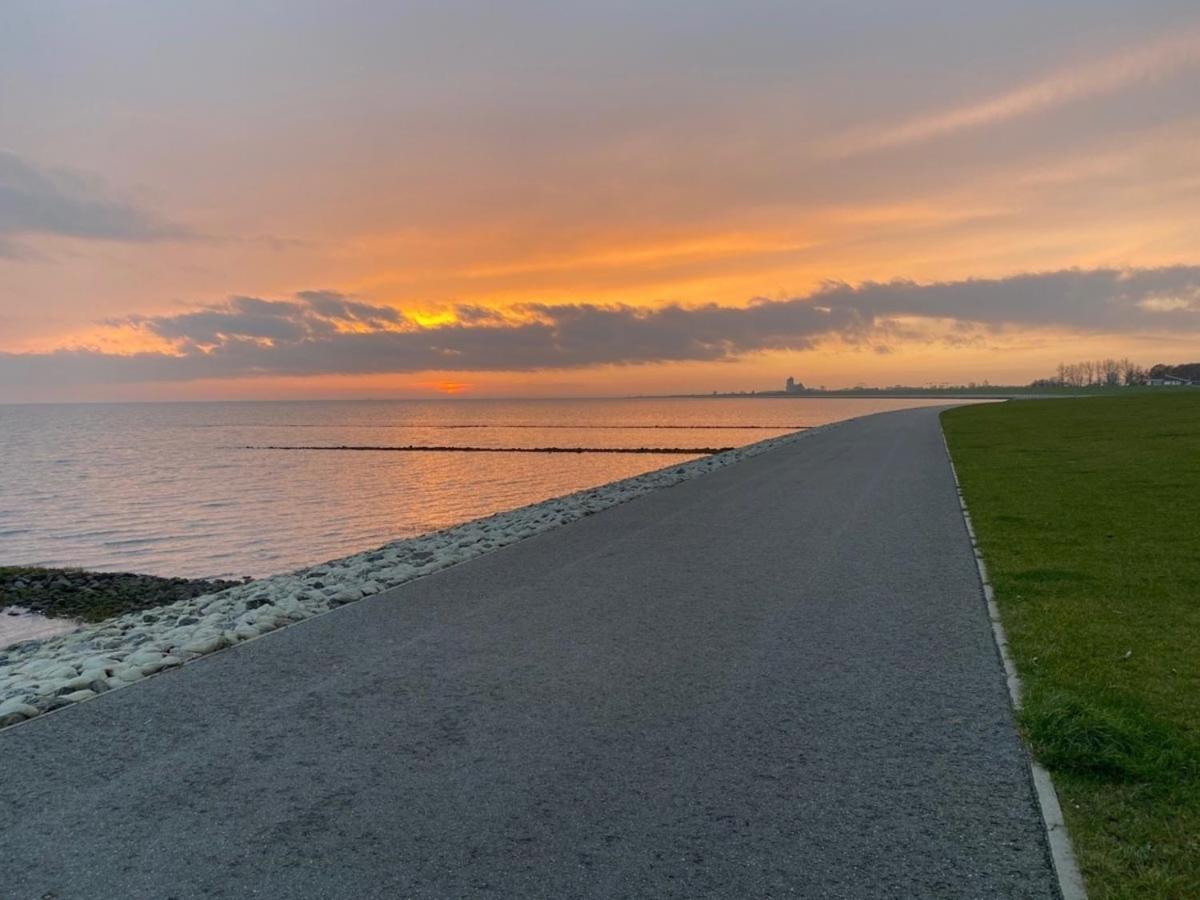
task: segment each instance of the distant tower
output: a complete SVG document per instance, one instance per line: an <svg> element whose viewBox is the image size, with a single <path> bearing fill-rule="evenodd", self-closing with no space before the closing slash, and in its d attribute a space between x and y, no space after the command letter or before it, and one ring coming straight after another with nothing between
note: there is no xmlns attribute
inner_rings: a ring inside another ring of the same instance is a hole
<svg viewBox="0 0 1200 900"><path fill-rule="evenodd" d="M795 380L794 378L789 376L786 381L785 388L786 393L794 393L796 389Z"/></svg>

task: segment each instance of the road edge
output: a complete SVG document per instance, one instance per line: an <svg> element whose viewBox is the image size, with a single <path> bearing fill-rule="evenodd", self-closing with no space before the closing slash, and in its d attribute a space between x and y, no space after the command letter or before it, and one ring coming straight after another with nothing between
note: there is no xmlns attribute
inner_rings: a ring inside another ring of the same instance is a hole
<svg viewBox="0 0 1200 900"><path fill-rule="evenodd" d="M1063 900L1087 900L1086 888L1076 857L1051 774L1036 761L1026 747L1026 755L1046 834L1053 866ZM1007 638L985 562L982 555L954 462L939 414L938 421L947 460L950 466L966 531L970 539L996 648L1002 663L1013 712L1021 710L1023 685L1009 650Z"/></svg>

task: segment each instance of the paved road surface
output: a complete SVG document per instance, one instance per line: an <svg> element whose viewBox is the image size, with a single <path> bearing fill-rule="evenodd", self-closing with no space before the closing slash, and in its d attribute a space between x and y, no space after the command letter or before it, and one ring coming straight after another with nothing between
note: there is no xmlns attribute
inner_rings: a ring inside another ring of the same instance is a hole
<svg viewBox="0 0 1200 900"><path fill-rule="evenodd" d="M608 511L133 687L0 733L0 898L375 897L1055 897L1056 892L1026 764L1016 736L934 409L867 417Z"/></svg>

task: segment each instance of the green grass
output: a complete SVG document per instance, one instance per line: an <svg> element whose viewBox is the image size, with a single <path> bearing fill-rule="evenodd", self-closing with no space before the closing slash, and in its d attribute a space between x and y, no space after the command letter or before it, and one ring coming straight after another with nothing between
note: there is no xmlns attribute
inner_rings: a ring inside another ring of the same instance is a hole
<svg viewBox="0 0 1200 900"><path fill-rule="evenodd" d="M943 424L1026 692L1020 724L1036 757L1053 773L1091 898L1200 898L1200 392L1182 391L1178 394L1021 401L951 410L943 414Z"/></svg>
<svg viewBox="0 0 1200 900"><path fill-rule="evenodd" d="M1122 386L1095 385L1082 387L1014 385L993 385L926 387L896 385L888 387L861 387L828 389L808 388L793 396L779 390L765 390L748 393L717 393L717 397L754 398L804 397L815 398L936 398L979 397L989 398L1036 397L1095 397L1099 396L1126 397L1138 395L1163 395L1200 394L1200 386L1156 386L1144 385ZM700 394L682 396L703 398L715 395Z"/></svg>

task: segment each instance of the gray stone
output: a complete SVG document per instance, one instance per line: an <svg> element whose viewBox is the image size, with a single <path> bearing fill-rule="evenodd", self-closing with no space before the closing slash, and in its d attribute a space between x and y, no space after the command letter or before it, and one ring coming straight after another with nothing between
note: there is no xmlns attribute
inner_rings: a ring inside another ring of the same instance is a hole
<svg viewBox="0 0 1200 900"><path fill-rule="evenodd" d="M140 680L144 677L140 667L135 665L126 665L116 670L113 677L120 682L131 683Z"/></svg>
<svg viewBox="0 0 1200 900"><path fill-rule="evenodd" d="M19 698L13 698L0 704L0 727L12 724L37 716L39 712L37 708L25 702Z"/></svg>
<svg viewBox="0 0 1200 900"><path fill-rule="evenodd" d="M153 661L140 667L143 674L148 676L167 668L180 664L181 660L177 657L172 656L168 656Z"/></svg>
<svg viewBox="0 0 1200 900"><path fill-rule="evenodd" d="M363 593L358 587L349 586L343 588L333 595L331 599L333 603L342 604L357 601L363 597Z"/></svg>
<svg viewBox="0 0 1200 900"><path fill-rule="evenodd" d="M127 665L142 667L159 662L165 654L158 650L146 648L148 649L141 649L127 657L125 661Z"/></svg>
<svg viewBox="0 0 1200 900"><path fill-rule="evenodd" d="M225 640L222 635L209 632L202 632L194 637L191 641L183 645L182 651L189 654L202 655L216 651L225 645Z"/></svg>
<svg viewBox="0 0 1200 900"><path fill-rule="evenodd" d="M107 674L102 671L99 673L89 670L81 674L64 682L61 687L61 690L70 691L84 689L90 687L90 683L95 680L98 675Z"/></svg>

